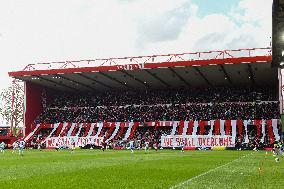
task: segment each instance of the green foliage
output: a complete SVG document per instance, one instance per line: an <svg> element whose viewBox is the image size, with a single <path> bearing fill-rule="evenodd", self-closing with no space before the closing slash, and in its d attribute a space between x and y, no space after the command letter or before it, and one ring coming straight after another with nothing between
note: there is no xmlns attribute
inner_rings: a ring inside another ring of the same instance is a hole
<svg viewBox="0 0 284 189"><path fill-rule="evenodd" d="M182 182L195 177L201 174L204 174L196 178L185 184L180 188L254 188L281 188L284 184L283 176L284 174L284 160L280 157L280 162L276 163L270 151L268 155L263 151L253 153L250 151L187 151L182 153L178 150L163 150L156 152L151 150L149 154L144 154L144 151L136 151L132 154L128 151L107 151L103 152L99 150L76 150L73 154L69 151L58 151L46 150L42 151L34 150L27 150L22 158L17 154L12 154L11 151L6 151L5 154L0 154L0 187L3 188L96 188L168 188ZM244 158L237 159L246 155Z"/></svg>

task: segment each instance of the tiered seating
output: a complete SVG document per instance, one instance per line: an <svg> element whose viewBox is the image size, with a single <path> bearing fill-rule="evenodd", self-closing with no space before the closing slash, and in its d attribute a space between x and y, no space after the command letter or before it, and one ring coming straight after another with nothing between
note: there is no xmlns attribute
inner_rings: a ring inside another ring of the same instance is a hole
<svg viewBox="0 0 284 189"><path fill-rule="evenodd" d="M163 133L184 135L201 134L199 135L211 134L222 135L234 134L242 137L247 136L245 126L245 120L253 120L252 123L256 125L256 137L264 140L262 125L261 120L264 120L266 126L264 132L268 134L271 141L277 140L277 126L273 125L271 119L279 119L278 104L276 94L278 93L271 88L264 86L254 86L254 87L191 89L155 91L125 92L110 92L102 94L76 95L69 96L65 94L57 97L42 113L35 121L37 125L33 131L26 137L26 140L41 138L79 136L88 137L92 136L101 137L107 142L115 140L128 140L139 136L143 138L139 133L143 126L151 126L151 129L147 132L147 136L153 136L157 141ZM40 128L41 124L49 124L54 125L50 128Z"/></svg>

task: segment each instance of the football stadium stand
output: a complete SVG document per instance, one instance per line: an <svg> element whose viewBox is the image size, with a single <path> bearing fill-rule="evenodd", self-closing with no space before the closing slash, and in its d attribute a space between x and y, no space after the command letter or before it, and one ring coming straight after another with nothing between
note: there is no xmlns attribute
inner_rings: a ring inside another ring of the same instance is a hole
<svg viewBox="0 0 284 189"><path fill-rule="evenodd" d="M101 140L95 145L99 147L103 143L112 143L113 148L126 148L128 140L136 140L135 144L138 148L146 142L150 142L150 146L172 147L176 145L166 141L173 140L180 142L178 138L188 138L187 147L217 146L238 147L268 147L281 138L280 117L282 110L282 96L279 91L279 68L271 67L271 48L260 48L256 49L245 49L147 56L103 59L30 64L23 71L9 72L11 77L25 82L25 140L32 145L39 142L47 147L53 147L51 139L86 138L91 137ZM196 141L190 141L192 137L199 137L199 142L204 143L198 145Z"/></svg>

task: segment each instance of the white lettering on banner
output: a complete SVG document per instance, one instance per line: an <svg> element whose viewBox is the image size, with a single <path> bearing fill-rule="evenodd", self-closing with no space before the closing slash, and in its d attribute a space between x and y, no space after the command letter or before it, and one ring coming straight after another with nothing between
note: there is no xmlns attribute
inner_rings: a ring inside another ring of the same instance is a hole
<svg viewBox="0 0 284 189"><path fill-rule="evenodd" d="M172 135L168 135L166 136L162 136L161 139L161 146L164 147L177 147L181 146L182 142L185 144L185 147L213 147L220 146L231 147L235 147L235 138L231 136L227 135L222 136L218 135L213 136L203 135L188 135L184 136L180 135L170 136Z"/></svg>
<svg viewBox="0 0 284 189"><path fill-rule="evenodd" d="M96 137L93 136L89 137L51 137L46 140L46 147L49 148L53 148L63 146L71 146L75 141L75 147L84 146L88 144L92 144L97 146L101 146L103 139L102 137Z"/></svg>
<svg viewBox="0 0 284 189"><path fill-rule="evenodd" d="M144 64L140 63L141 64L129 64L121 65L117 65L117 69L122 70L131 70L140 69L144 69Z"/></svg>

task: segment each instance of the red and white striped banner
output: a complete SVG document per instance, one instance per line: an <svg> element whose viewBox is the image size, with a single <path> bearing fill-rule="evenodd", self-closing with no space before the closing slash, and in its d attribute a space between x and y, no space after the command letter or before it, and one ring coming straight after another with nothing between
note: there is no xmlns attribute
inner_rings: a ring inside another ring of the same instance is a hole
<svg viewBox="0 0 284 189"><path fill-rule="evenodd" d="M280 139L278 125L279 119L263 120L221 120L220 119L207 121L201 120L179 121L160 121L140 123L138 122L109 122L87 123L67 123L45 124L34 125L34 129L26 138L26 140L31 140L41 129L52 128L51 132L47 138L48 140L51 136L60 137L65 137L78 136L83 128L85 129L83 135L81 132L81 136L89 137L93 136L96 137L105 136L104 140L118 139L121 136L123 140L127 140L133 137L138 127L145 126L154 127L154 129L162 129L162 127L172 127L171 136L177 135L186 136L190 135L195 136L204 136L202 135L214 136L218 135L223 136L230 136L234 138L238 137L239 140L243 143L249 143L248 131L248 127L252 125L256 127L256 132L257 140L263 143L267 134L271 144L275 141L279 141Z"/></svg>

